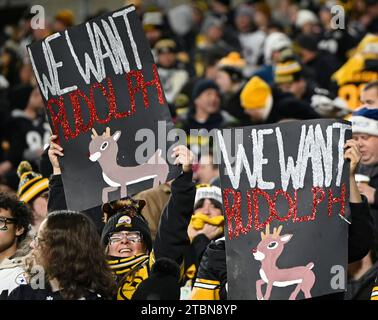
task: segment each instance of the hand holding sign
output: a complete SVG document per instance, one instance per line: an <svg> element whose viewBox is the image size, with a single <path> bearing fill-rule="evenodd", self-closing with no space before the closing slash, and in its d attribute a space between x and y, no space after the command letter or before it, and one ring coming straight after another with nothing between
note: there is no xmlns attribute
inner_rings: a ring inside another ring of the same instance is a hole
<svg viewBox="0 0 378 320"><path fill-rule="evenodd" d="M350 162L350 175L354 175L356 173L357 167L361 159L361 154L359 150L359 146L357 141L352 139L349 140L348 139L344 146L344 158L349 160Z"/></svg>
<svg viewBox="0 0 378 320"><path fill-rule="evenodd" d="M172 157L176 157L176 158L174 162L175 165L180 164L182 165L182 168L184 172L189 172L191 169L193 162L194 158L194 154L187 147L183 145L179 145L173 149Z"/></svg>
<svg viewBox="0 0 378 320"><path fill-rule="evenodd" d="M50 146L48 152L49 157L51 164L53 168L53 175L57 175L61 174L60 164L59 163L58 156L64 156L63 149L63 148L53 141L56 141L58 137L56 135L52 135L49 140L50 140Z"/></svg>

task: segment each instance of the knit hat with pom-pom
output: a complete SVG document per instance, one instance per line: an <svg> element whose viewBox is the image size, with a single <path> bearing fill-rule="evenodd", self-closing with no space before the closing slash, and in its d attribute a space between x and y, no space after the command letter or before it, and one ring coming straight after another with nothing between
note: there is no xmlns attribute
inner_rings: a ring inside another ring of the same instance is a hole
<svg viewBox="0 0 378 320"><path fill-rule="evenodd" d="M29 162L23 160L19 165L17 171L17 175L19 176L20 180L18 188L17 195L21 201L27 203L31 202L40 195L47 191L49 187L49 182L47 178L43 178L41 174L34 172Z"/></svg>

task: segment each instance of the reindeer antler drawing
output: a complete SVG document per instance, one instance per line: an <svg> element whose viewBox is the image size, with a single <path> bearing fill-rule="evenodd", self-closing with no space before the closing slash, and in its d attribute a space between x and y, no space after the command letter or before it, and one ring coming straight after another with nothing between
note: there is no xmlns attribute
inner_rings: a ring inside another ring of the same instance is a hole
<svg viewBox="0 0 378 320"><path fill-rule="evenodd" d="M273 238L277 238L279 235L283 227L281 225L277 228L279 229L275 228L274 227L273 232L271 236ZM263 240L268 236L269 236L270 231L269 230L269 224L266 225L266 228L265 233L266 231L265 235L264 232L261 232L261 239Z"/></svg>

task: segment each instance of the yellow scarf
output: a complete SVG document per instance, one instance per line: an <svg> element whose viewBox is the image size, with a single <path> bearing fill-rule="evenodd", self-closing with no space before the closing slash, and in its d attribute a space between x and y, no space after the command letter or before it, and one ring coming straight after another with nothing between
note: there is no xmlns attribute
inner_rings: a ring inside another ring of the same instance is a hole
<svg viewBox="0 0 378 320"><path fill-rule="evenodd" d="M224 217L221 215L212 217L212 218L204 214L200 213L196 213L191 217L190 226L197 230L203 229L205 223L212 225L221 227L223 233Z"/></svg>

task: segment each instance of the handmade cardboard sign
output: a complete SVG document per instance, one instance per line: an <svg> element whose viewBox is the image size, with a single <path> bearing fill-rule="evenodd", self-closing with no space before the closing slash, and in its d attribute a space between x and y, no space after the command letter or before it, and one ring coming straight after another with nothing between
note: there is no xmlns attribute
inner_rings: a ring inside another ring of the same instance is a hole
<svg viewBox="0 0 378 320"><path fill-rule="evenodd" d="M49 36L42 41L35 42L28 47L28 51L35 75L46 106L47 113L53 133L57 134L65 155L60 161L65 192L68 208L75 210L82 210L96 206L108 201L134 194L142 189L155 186L177 176L180 169L170 164L169 159L173 142L167 142L166 134L173 126L152 54L133 5L101 16L82 24ZM163 122L164 132L157 131Z"/></svg>
<svg viewBox="0 0 378 320"><path fill-rule="evenodd" d="M231 139L226 139L226 135L218 130L217 147L221 157L220 171L226 228L225 226L228 291L228 299L303 299L344 291L346 281L348 224L350 220L349 197L349 166L344 159L344 142L351 137L351 126L347 121L324 120L294 121L271 125L264 125L232 129Z"/></svg>

